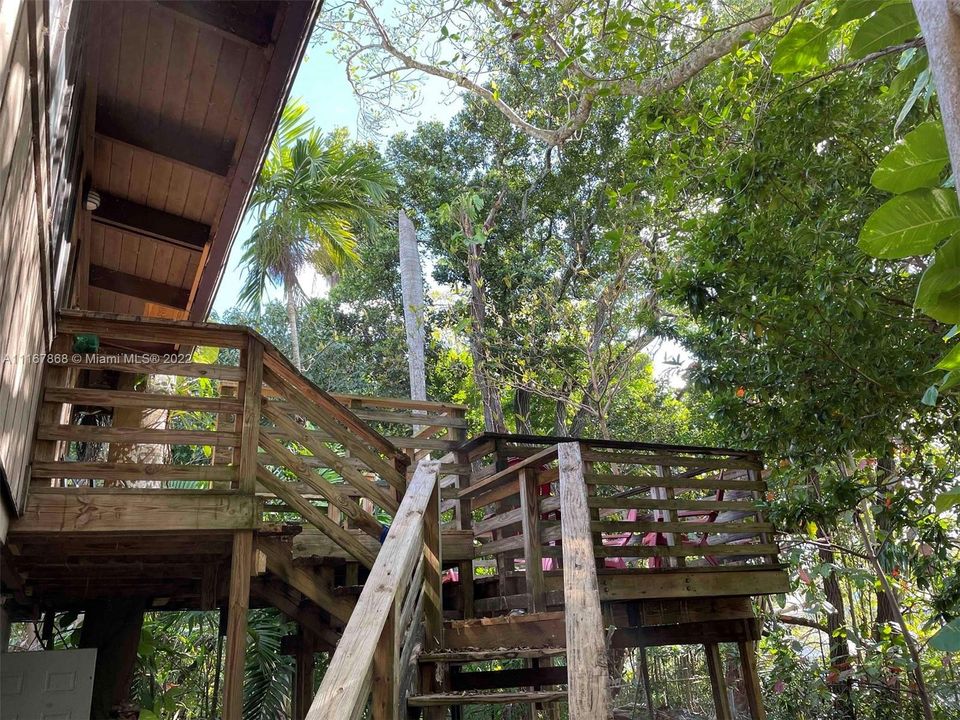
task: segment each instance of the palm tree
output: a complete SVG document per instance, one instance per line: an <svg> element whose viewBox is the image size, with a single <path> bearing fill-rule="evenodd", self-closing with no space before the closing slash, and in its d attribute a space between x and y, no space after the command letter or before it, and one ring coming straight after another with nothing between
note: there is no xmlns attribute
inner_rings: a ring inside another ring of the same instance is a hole
<svg viewBox="0 0 960 720"><path fill-rule="evenodd" d="M330 278L357 259L357 232L362 226L372 231L384 215L388 198L396 183L372 147L350 142L344 129L325 135L306 117L307 107L300 101L291 101L285 108L251 198L251 212L255 213L256 226L245 244L241 262L245 275L239 298L241 304L258 312L268 284L282 287L284 291L294 364L302 370L296 309L304 294L297 280L298 271L309 265Z"/></svg>

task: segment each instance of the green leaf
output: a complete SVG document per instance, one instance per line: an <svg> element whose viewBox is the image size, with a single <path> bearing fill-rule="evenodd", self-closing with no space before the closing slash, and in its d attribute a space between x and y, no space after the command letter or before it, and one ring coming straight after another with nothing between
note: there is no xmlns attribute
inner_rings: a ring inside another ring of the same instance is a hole
<svg viewBox="0 0 960 720"><path fill-rule="evenodd" d="M922 404L932 407L936 405L939 395L939 391L936 385L931 385L926 390L921 400Z"/></svg>
<svg viewBox="0 0 960 720"><path fill-rule="evenodd" d="M942 122L932 121L922 124L903 137L902 142L893 148L881 161L871 178L871 183L877 188L898 194L923 187L931 187L936 185L944 168L950 161Z"/></svg>
<svg viewBox="0 0 960 720"><path fill-rule="evenodd" d="M773 0L772 5L772 11L774 16L779 17L785 15L793 9L798 4L798 0Z"/></svg>
<svg viewBox="0 0 960 720"><path fill-rule="evenodd" d="M942 393L953 388L953 387L960 386L960 370L955 370L947 373L941 382L940 387L940 392Z"/></svg>
<svg viewBox="0 0 960 720"><path fill-rule="evenodd" d="M928 90L933 82L932 74L928 66L918 74L912 90L900 111L894 125L894 132L896 133L902 123L915 105L921 94Z"/></svg>
<svg viewBox="0 0 960 720"><path fill-rule="evenodd" d="M933 263L925 270L919 284L915 302L915 306L934 319L947 323L960 323L960 235L956 235L937 249Z"/></svg>
<svg viewBox="0 0 960 720"><path fill-rule="evenodd" d="M952 621L943 627L930 639L929 643L930 647L943 652L960 652L960 618L954 618Z"/></svg>
<svg viewBox="0 0 960 720"><path fill-rule="evenodd" d="M866 254L881 258L903 258L915 255L925 255L933 250L941 240L960 230L960 205L957 201L957 193L952 190L931 189L925 188L892 198L876 209L864 225L857 244Z"/></svg>
<svg viewBox="0 0 960 720"><path fill-rule="evenodd" d="M960 206L956 191L940 189L919 189L893 198L882 205L868 218L859 236L858 246L867 254L880 258L902 258L930 253L940 241L960 230Z"/></svg>
<svg viewBox="0 0 960 720"><path fill-rule="evenodd" d="M793 27L779 42L770 67L775 73L786 74L800 72L822 65L827 59L829 52L829 40L833 31L829 28L821 28L811 23L798 22Z"/></svg>
<svg viewBox="0 0 960 720"><path fill-rule="evenodd" d="M884 6L862 24L855 35L850 48L850 54L853 59L858 59L875 52L903 42L916 36L920 30L911 4L904 3Z"/></svg>
<svg viewBox="0 0 960 720"><path fill-rule="evenodd" d="M954 489L937 495L934 500L934 504L938 513L943 513L956 507L960 507L960 489Z"/></svg>
<svg viewBox="0 0 960 720"><path fill-rule="evenodd" d="M861 18L866 16L878 9L878 2L875 0L843 0L845 1L837 4L837 11L828 19L827 24L833 28L838 28L847 23Z"/></svg>
<svg viewBox="0 0 960 720"><path fill-rule="evenodd" d="M956 343L953 347L940 361L936 366L937 369L952 371L960 370L960 343Z"/></svg>

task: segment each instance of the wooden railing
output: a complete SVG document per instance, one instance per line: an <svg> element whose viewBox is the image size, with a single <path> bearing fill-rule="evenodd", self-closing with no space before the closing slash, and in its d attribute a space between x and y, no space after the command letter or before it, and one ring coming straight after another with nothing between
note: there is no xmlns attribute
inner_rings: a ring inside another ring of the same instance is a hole
<svg viewBox="0 0 960 720"><path fill-rule="evenodd" d="M460 441L465 424L461 405L330 395L303 377L271 343L244 327L65 311L58 320L59 333L47 362L44 400L36 433L31 489L35 497L72 490L95 495L101 503L123 492L131 497L148 491L165 496L197 493L256 496L256 515L246 522L251 526L268 519L290 520L297 516L319 529L360 563L372 568L384 523L397 512L412 462ZM99 340L99 348L87 353L81 335ZM421 440L410 431L423 429Z"/></svg>
<svg viewBox="0 0 960 720"><path fill-rule="evenodd" d="M412 677L418 649L435 650L442 646L442 620L441 595L438 461L425 460L418 465L378 557L307 715L308 720L353 720L362 716L369 702L373 708L371 718L403 717L399 710Z"/></svg>
<svg viewBox="0 0 960 720"><path fill-rule="evenodd" d="M765 520L762 500L767 487L761 476L762 460L752 452L586 440L577 440L589 510L592 556L598 568L607 570L652 571L665 568L778 567L778 546L772 541L773 526ZM474 598L474 611L478 613L525 609L536 612L563 602L559 583L564 561L562 486L558 464L558 445L542 446L546 439L516 438L495 448L478 446L478 452L461 459L476 464L468 485L450 493L455 522L469 523L479 544L477 577L483 586L484 571L495 570L496 589Z"/></svg>

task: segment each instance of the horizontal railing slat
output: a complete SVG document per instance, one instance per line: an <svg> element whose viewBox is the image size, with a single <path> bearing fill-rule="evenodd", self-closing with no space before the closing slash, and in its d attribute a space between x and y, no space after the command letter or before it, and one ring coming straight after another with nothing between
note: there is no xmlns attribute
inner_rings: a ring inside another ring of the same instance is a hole
<svg viewBox="0 0 960 720"><path fill-rule="evenodd" d="M205 431L112 427L62 424L58 425L41 425L36 433L39 440L71 441L105 443L177 445L191 445L229 447L237 447L240 441L240 433L233 431Z"/></svg>
<svg viewBox="0 0 960 720"><path fill-rule="evenodd" d="M43 399L47 402L55 402L110 407L127 407L151 409L160 409L239 414L242 410L242 401L236 398L202 397L187 395L176 395L130 391L93 389L89 388L46 388Z"/></svg>

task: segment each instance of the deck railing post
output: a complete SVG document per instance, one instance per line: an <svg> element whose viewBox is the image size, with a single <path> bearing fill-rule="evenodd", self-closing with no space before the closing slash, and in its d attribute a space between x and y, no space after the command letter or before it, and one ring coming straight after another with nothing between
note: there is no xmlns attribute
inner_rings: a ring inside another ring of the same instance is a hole
<svg viewBox="0 0 960 720"><path fill-rule="evenodd" d="M524 468L519 471L519 480L522 532L524 537L524 546L526 589L528 597L528 612L542 612L546 610L546 598L542 559L539 500L538 491L538 477L535 470Z"/></svg>
<svg viewBox="0 0 960 720"><path fill-rule="evenodd" d="M673 487L667 485L650 489L654 493L657 500L664 501L664 505L671 505L676 496ZM678 521L677 511L672 507L666 507L656 512L656 519L675 526ZM680 548L682 544L682 535L672 531L664 532L668 548ZM680 556L668 556L666 564L671 567L685 567L685 559ZM669 466L657 466L657 476L669 480L671 476L671 470Z"/></svg>
<svg viewBox="0 0 960 720"><path fill-rule="evenodd" d="M569 720L595 720L609 717L611 704L608 680L608 662L592 536L590 510L579 442L558 444L563 572L569 699Z"/></svg>
<svg viewBox="0 0 960 720"><path fill-rule="evenodd" d="M260 424L263 375L263 345L253 337L249 337L246 350L243 354L244 379L237 395L243 400L239 457L237 463L239 467L239 488L242 493L254 494L256 487L257 453Z"/></svg>
<svg viewBox="0 0 960 720"><path fill-rule="evenodd" d="M373 658L371 720L399 720L399 685L398 681L400 644L397 639L399 608L399 596L397 596L390 611Z"/></svg>
<svg viewBox="0 0 960 720"><path fill-rule="evenodd" d="M223 720L241 720L243 707L243 686L248 612L253 552L253 531L244 530L234 533L231 564L226 637L226 657L224 665L223 706Z"/></svg>

